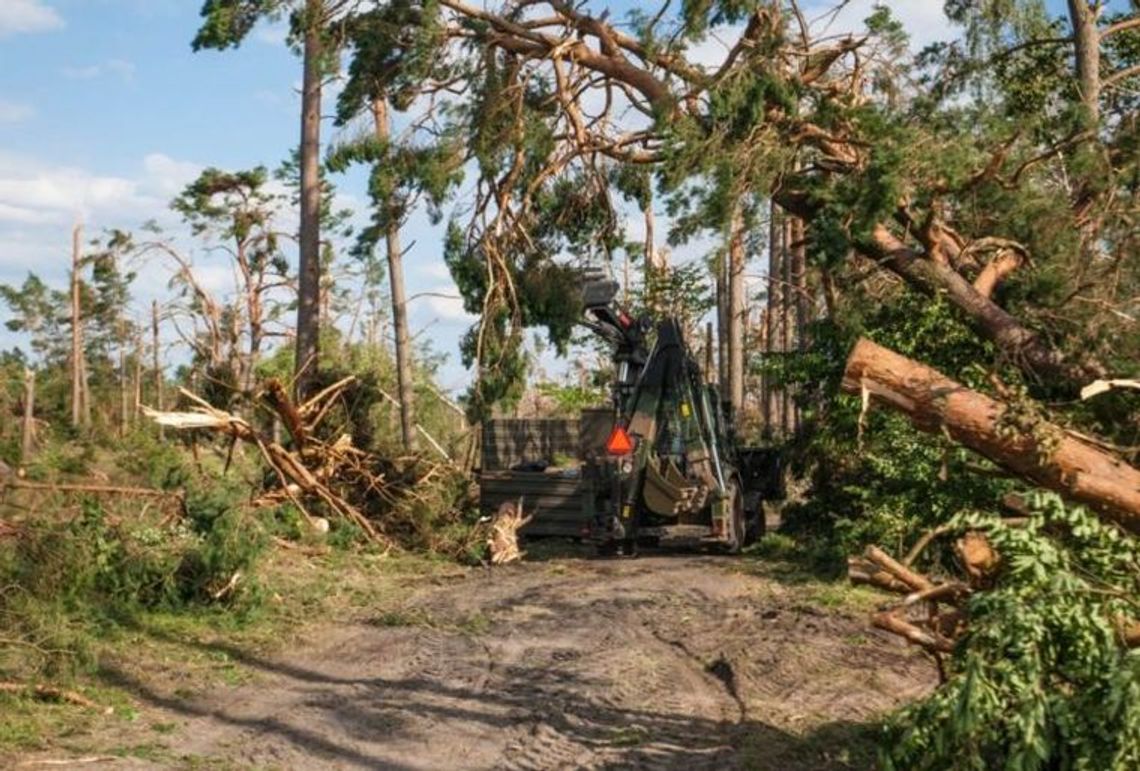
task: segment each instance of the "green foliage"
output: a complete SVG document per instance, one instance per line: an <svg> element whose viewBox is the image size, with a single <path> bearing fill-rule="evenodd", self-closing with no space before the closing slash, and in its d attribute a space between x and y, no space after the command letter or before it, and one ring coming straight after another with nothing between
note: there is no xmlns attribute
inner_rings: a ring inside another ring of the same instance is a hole
<svg viewBox="0 0 1140 771"><path fill-rule="evenodd" d="M583 409L604 405L607 401L607 394L606 389L596 386L587 385L583 386L552 383L539 383L536 387L538 392L543 396L552 400L555 406L555 414L575 418L579 415Z"/></svg>
<svg viewBox="0 0 1140 771"><path fill-rule="evenodd" d="M210 49L221 50L238 47L260 19L279 12L285 4L285 0L205 0L200 12L203 22L192 43L193 50Z"/></svg>
<svg viewBox="0 0 1140 771"><path fill-rule="evenodd" d="M887 769L1128 769L1140 766L1140 654L1122 646L1117 625L1124 619L1136 619L1135 597L1140 593L1140 548L1135 540L1081 508L1067 508L1056 495L1036 495L1031 503L1035 513L1024 526L1011 526L994 517L966 514L953 521L962 529L982 529L1002 559L995 588L975 594L968 605L969 631L949 662L949 681L930 696L898 714L888 727L883 747Z"/></svg>
<svg viewBox="0 0 1140 771"><path fill-rule="evenodd" d="M932 366L973 388L985 386L988 371L980 363L995 360L993 348L983 344L959 321L949 304L904 292L870 312L856 313L855 309L869 307L856 299L842 326L833 322L818 323L810 331L814 346L806 353L753 363L775 383L791 383L810 429L800 445L790 448L793 471L809 480L805 498L784 509L785 529L800 536L824 566L839 572L846 555L871 542L900 550L920 533L964 511L989 509L1011 485L1008 481L975 473L980 459L946 439L919 432L902 415L873 406L863 415L860 397L841 395L839 383L851 344L861 335Z"/></svg>
<svg viewBox="0 0 1140 771"><path fill-rule="evenodd" d="M114 457L89 441L82 444L49 442L28 468L30 478L54 481L64 474L88 474L104 463L130 478L112 481L186 490L185 504L155 500L141 506L137 498L109 496L76 498L38 493L35 517L21 517L22 507L5 508L0 517L18 526L18 536L0 543L0 672L7 679L23 680L31 676L66 677L93 663L92 642L100 633L148 612L183 613L204 607L223 608L239 617L257 607L261 599L256 566L269 540L266 518L244 506L250 493L241 478L223 479L195 474L188 466L189 459L176 443L162 442L141 432L129 435Z"/></svg>

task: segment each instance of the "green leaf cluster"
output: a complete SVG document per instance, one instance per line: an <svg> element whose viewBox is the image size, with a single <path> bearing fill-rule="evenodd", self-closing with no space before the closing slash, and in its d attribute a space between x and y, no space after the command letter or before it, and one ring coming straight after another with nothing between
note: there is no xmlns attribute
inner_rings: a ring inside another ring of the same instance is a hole
<svg viewBox="0 0 1140 771"><path fill-rule="evenodd" d="M886 729L883 758L887 769L1008 769L1015 771L1046 769L1131 769L1140 766L1140 654L1122 645L1119 624L1137 617L1136 597L1140 595L1140 551L1136 541L1082 508L1066 506L1055 494L1033 496L1033 516L1020 527L991 516L964 514L953 521L960 529L982 530L1002 559L994 588L975 594L968 605L969 631L949 661L949 680L929 697L899 713Z"/></svg>

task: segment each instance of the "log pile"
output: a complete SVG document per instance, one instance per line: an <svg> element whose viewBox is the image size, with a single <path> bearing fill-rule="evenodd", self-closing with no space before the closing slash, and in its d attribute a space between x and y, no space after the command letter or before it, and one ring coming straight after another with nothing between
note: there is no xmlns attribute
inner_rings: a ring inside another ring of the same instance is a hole
<svg viewBox="0 0 1140 771"><path fill-rule="evenodd" d="M277 380L269 380L258 393L257 403L266 407L280 420L291 440L288 447L255 428L246 418L218 409L186 390L181 390L182 396L194 404L193 411L171 412L143 408L146 415L160 425L178 430L201 429L229 437L231 444L242 442L255 446L278 482L254 501L255 505L276 505L289 501L304 515L314 529L319 529L323 518L312 513L311 506L315 503L331 514L353 523L371 540L387 547L395 545L394 539L371 517L362 510L360 500L377 501L392 506L439 472L438 466L416 471L413 480L402 479L398 486L389 476L390 468L375 456L355 446L350 436L343 434L332 440L320 439L319 425L354 378L347 377L329 386L300 404L295 403Z"/></svg>
<svg viewBox="0 0 1140 771"><path fill-rule="evenodd" d="M899 561L877 546L869 546L862 556L848 558L848 578L853 583L873 586L903 597L880 610L871 617L871 625L897 635L937 656L952 652L959 636L964 631L966 618L965 602L984 583L997 564L996 557L988 563L987 571L977 573L977 579L966 582L954 580L937 581L913 570L908 561ZM913 550L911 560L919 555Z"/></svg>

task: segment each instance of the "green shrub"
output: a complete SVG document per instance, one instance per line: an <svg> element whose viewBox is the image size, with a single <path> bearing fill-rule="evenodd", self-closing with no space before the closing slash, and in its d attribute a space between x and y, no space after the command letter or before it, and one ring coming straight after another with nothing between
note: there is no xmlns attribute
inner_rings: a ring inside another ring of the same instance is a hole
<svg viewBox="0 0 1140 771"><path fill-rule="evenodd" d="M91 662L89 639L101 629L147 611L181 611L224 604L241 612L255 609L262 597L253 570L268 541L266 529L241 505L231 486L214 483L188 495L185 518L172 524L156 515L146 518L133 509L111 510L95 499L82 500L79 514L70 520L25 522L20 539L0 548L0 636L16 643L0 644L0 672L15 677L19 672L36 671L52 676Z"/></svg>

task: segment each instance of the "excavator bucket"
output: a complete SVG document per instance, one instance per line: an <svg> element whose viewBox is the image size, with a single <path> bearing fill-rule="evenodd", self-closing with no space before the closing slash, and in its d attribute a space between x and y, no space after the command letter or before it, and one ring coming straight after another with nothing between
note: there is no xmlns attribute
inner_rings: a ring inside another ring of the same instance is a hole
<svg viewBox="0 0 1140 771"><path fill-rule="evenodd" d="M707 491L702 485L695 485L684 477L670 459L663 464L664 468L659 468L659 462L652 461L646 464L645 481L642 494L644 503L649 510L661 516L674 516L695 511L703 507L707 497Z"/></svg>
<svg viewBox="0 0 1140 771"><path fill-rule="evenodd" d="M678 507L684 500L684 492L682 488L674 484L659 470L656 462L652 461L646 464L643 492L643 501L649 510L661 516L673 516L677 513Z"/></svg>

